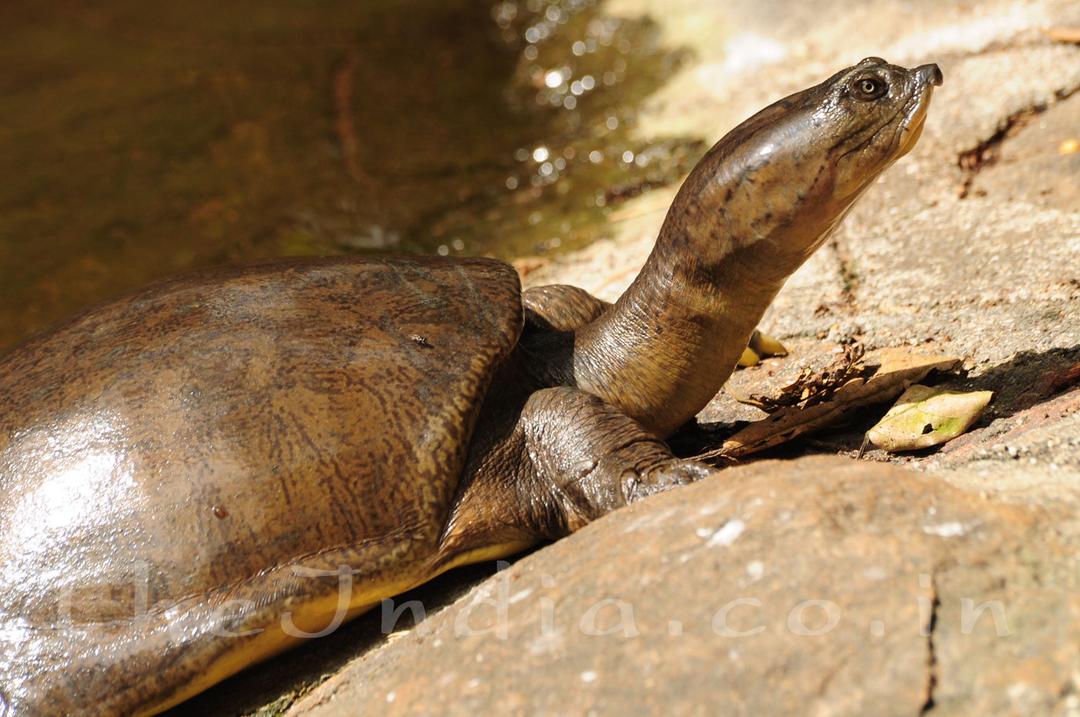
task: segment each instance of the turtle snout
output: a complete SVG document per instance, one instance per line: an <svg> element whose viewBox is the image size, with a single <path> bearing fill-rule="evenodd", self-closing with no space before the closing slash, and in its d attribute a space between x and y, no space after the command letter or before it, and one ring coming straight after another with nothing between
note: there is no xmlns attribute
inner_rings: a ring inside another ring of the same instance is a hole
<svg viewBox="0 0 1080 717"><path fill-rule="evenodd" d="M915 68L914 72L920 81L925 84L931 84L935 86L940 86L943 82L943 76L937 64L927 64Z"/></svg>

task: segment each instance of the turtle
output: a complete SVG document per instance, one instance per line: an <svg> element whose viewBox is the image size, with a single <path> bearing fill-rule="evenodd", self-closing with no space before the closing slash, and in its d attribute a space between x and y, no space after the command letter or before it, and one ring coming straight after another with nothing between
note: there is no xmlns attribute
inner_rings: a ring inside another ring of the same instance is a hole
<svg viewBox="0 0 1080 717"><path fill-rule="evenodd" d="M699 412L733 371L766 308L791 274L819 247L877 176L916 143L941 73L935 64L908 69L870 57L765 108L736 127L707 152L681 185L640 275L613 305L566 284L525 289L511 265L490 258L330 257L213 269L166 281L88 311L21 345L0 360L0 691L9 714L154 714L244 669L459 565L503 557L561 537L620 507L711 474L712 467L675 457L664 440Z"/></svg>

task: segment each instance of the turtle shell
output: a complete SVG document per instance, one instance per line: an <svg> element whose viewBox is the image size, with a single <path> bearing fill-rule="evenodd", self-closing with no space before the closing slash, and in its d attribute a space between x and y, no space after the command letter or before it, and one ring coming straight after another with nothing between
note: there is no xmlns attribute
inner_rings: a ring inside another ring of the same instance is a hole
<svg viewBox="0 0 1080 717"><path fill-rule="evenodd" d="M111 654L119 664L130 657L116 641L138 641L116 625L141 607L167 621L168 610L217 596L244 594L254 603L305 599L304 587L259 592L260 576L337 550L379 546L382 553L420 549L440 530L465 460L473 426L494 372L515 346L523 323L518 277L509 265L491 260L333 258L209 272L163 284L95 309L18 348L0 362L0 684L0 699L41 706L43 672L72 667L79 649L48 650L44 636L64 613L73 625L111 625L115 628L86 641L86 649ZM105 685L132 678L133 665L105 667L84 655L78 670L113 671ZM50 684L51 707L71 707L62 687ZM197 631L189 620L183 630L189 638Z"/></svg>

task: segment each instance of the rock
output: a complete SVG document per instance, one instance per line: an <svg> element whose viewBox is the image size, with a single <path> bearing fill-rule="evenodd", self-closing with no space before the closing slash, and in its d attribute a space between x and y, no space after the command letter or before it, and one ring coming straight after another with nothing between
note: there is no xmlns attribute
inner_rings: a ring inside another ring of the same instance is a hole
<svg viewBox="0 0 1080 717"><path fill-rule="evenodd" d="M989 501L936 478L881 464L832 458L808 458L790 462L770 461L723 471L706 480L619 511L515 563L403 637L351 663L293 707L291 715L325 717L375 711L388 714L589 714L716 714L915 715L930 708L941 714L1062 714L1075 707L1080 653L1080 614L1070 591L1077 589L1074 552L1052 527L1060 517L1054 510Z"/></svg>
<svg viewBox="0 0 1080 717"><path fill-rule="evenodd" d="M986 196L996 201L1021 199L1042 208L1080 207L1080 152L1062 153L1061 149L1072 139L1080 139L1080 95L1074 92L1069 98L1051 106L1044 112L1032 114L1015 123L1007 139L1002 140L999 154L993 163L982 170L974 179L971 193L976 196Z"/></svg>

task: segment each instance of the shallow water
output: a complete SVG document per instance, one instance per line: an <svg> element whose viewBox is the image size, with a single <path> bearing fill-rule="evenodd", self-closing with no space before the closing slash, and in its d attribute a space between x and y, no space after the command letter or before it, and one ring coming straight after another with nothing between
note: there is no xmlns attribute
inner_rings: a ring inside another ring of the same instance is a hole
<svg viewBox="0 0 1080 717"><path fill-rule="evenodd" d="M0 350L74 311L157 278L195 267L288 255L391 251L514 257L578 247L604 233L604 212L627 195L678 177L703 148L685 137L645 144L632 136L635 109L678 68L684 53L663 46L652 21L609 18L597 2L430 0L342 2L219 2L149 3L132 0L42 3L6 0L0 13L4 39L0 51Z"/></svg>

